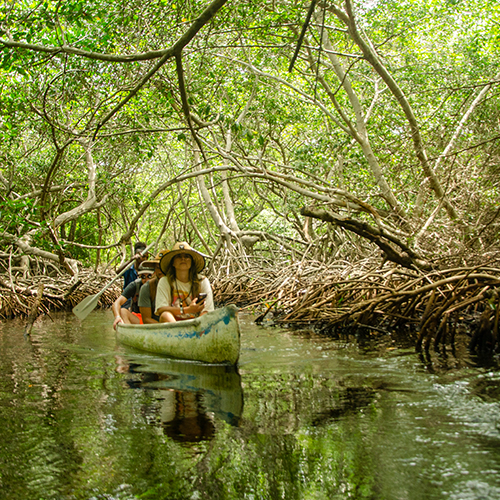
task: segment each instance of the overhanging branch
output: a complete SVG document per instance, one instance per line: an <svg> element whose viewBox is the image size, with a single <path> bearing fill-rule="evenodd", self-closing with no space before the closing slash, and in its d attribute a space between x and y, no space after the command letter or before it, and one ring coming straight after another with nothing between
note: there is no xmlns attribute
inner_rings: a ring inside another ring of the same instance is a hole
<svg viewBox="0 0 500 500"><path fill-rule="evenodd" d="M356 234L372 242L380 248L387 259L409 269L413 269L432 270L430 264L417 254L404 243L393 235L381 227L374 227L365 222L354 219L342 217L330 211L310 209L306 207L301 210L301 215L312 217L323 221L332 223Z"/></svg>

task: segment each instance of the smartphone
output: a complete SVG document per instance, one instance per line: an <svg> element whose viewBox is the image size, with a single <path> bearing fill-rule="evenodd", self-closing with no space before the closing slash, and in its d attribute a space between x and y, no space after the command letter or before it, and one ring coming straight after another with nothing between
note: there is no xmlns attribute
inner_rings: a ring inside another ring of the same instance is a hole
<svg viewBox="0 0 500 500"><path fill-rule="evenodd" d="M206 293L199 293L198 297L197 298L197 304L200 305L206 299L207 295Z"/></svg>

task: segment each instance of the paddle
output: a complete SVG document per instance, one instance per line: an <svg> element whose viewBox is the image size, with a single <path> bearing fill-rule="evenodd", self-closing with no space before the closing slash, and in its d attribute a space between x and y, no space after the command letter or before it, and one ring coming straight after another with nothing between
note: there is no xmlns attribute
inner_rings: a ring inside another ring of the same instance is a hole
<svg viewBox="0 0 500 500"><path fill-rule="evenodd" d="M89 313L93 311L97 305L100 297L107 289L129 269L133 263L135 259L133 256L132 258L122 271L100 291L97 294L88 296L84 299L72 309L73 313L80 319L83 320L87 317ZM146 248L139 253L142 255L146 253L157 242L153 242Z"/></svg>

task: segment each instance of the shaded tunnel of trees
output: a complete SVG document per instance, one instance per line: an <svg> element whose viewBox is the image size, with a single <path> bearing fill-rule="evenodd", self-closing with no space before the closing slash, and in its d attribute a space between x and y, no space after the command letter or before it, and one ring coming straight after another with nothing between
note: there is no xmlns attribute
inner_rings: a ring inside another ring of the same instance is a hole
<svg viewBox="0 0 500 500"><path fill-rule="evenodd" d="M499 247L500 116L499 111L500 11L496 2L485 0L450 2L254 1L202 0L117 3L111 0L69 0L65 2L3 2L0 15L0 317L29 316L72 307L89 294L99 292L115 275L113 271L130 258L135 241L156 242L155 251L183 239L208 256L208 272L218 303L232 302L256 312L257 320L299 327L312 325L324 332L353 328L388 334L408 327L418 348L448 343L465 330L471 337L471 349L491 350L498 348L500 258ZM109 306L120 290L119 282L101 297L101 307Z"/></svg>

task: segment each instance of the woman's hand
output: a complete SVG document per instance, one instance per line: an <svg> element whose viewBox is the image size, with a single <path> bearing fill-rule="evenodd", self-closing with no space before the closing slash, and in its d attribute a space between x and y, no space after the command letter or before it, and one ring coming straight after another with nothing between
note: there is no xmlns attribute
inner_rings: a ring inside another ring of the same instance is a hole
<svg viewBox="0 0 500 500"><path fill-rule="evenodd" d="M184 308L184 312L188 314L198 314L202 312L204 308L205 304L203 300L199 305L198 302L198 297L191 302L189 306Z"/></svg>

